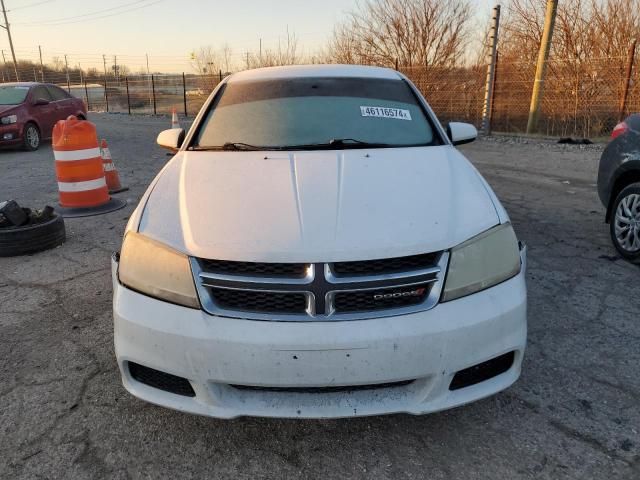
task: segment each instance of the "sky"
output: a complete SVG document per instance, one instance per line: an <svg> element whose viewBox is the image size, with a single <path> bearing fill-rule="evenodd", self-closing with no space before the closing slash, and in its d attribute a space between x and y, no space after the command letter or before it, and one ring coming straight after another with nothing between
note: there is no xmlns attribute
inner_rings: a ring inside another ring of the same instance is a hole
<svg viewBox="0 0 640 480"><path fill-rule="evenodd" d="M335 25L356 6L357 0L224 0L114 0L109 2L92 0L5 0L17 58L38 60L38 45L42 47L44 63L50 63L53 56L62 57L66 54L70 65L80 64L83 68L102 67L102 54L107 55L108 62L116 54L118 63L123 63L136 70L144 65L148 53L151 70L167 72L190 71L189 53L203 46L219 47L226 43L230 46L234 62L240 63L247 51L258 51L261 38L264 48L277 48L278 40L285 37L287 29L296 34L301 49L306 53L311 53L326 43ZM473 0L478 18L488 17L492 4L489 0ZM9 61L9 45L4 31L0 31L0 46Z"/></svg>

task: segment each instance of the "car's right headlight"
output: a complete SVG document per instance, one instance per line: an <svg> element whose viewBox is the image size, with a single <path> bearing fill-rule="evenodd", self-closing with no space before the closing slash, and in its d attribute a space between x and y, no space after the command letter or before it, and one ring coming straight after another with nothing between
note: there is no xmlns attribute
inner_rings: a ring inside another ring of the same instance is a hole
<svg viewBox="0 0 640 480"><path fill-rule="evenodd" d="M451 256L443 293L442 301L449 301L487 289L513 277L519 273L521 268L521 262L519 245L514 231L510 223L506 223L493 228L465 242L451 250Z"/></svg>
<svg viewBox="0 0 640 480"><path fill-rule="evenodd" d="M200 308L189 260L187 256L141 234L131 231L126 234L120 254L120 261L118 269L118 279L125 286L144 294L177 304L192 308Z"/></svg>
<svg viewBox="0 0 640 480"><path fill-rule="evenodd" d="M7 125L8 124L16 123L17 121L17 115L13 114L15 115L11 115L5 116L0 118L0 123Z"/></svg>

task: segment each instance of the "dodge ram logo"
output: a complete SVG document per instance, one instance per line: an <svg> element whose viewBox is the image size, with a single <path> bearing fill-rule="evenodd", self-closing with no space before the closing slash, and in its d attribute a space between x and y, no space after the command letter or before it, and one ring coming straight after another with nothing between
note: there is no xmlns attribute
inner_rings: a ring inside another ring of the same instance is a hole
<svg viewBox="0 0 640 480"><path fill-rule="evenodd" d="M373 298L377 301L380 300L387 300L406 297L417 297L422 296L425 292L426 288L419 288L417 289L400 292L375 294Z"/></svg>

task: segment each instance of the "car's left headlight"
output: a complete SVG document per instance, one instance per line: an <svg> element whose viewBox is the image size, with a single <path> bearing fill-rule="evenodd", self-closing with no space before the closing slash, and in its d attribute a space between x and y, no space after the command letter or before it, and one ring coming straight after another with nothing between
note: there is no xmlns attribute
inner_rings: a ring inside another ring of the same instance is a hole
<svg viewBox="0 0 640 480"><path fill-rule="evenodd" d="M163 244L141 234L131 231L126 234L121 251L118 272L118 279L123 285L141 293L166 301L192 308L200 308L189 260L187 256L170 248Z"/></svg>
<svg viewBox="0 0 640 480"><path fill-rule="evenodd" d="M17 121L17 115L14 114L14 115L5 116L0 118L0 123L3 124L9 124L16 123Z"/></svg>
<svg viewBox="0 0 640 480"><path fill-rule="evenodd" d="M442 301L449 301L481 291L496 285L517 275L521 268L521 262L519 245L514 231L510 223L506 223L493 228L465 242L451 250L451 256L443 293Z"/></svg>

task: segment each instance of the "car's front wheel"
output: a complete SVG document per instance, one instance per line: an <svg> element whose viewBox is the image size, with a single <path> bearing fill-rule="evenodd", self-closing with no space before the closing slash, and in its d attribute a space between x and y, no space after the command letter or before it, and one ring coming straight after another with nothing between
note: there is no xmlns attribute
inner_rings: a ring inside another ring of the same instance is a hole
<svg viewBox="0 0 640 480"><path fill-rule="evenodd" d="M640 183L634 183L624 188L615 201L613 208L614 215L611 222L610 227L611 236L615 247L624 258L634 263L640 264Z"/></svg>
<svg viewBox="0 0 640 480"><path fill-rule="evenodd" d="M34 151L38 149L40 145L41 139L40 133L38 127L32 123L28 123L25 127L24 131L23 140L23 145L25 150L30 151Z"/></svg>

